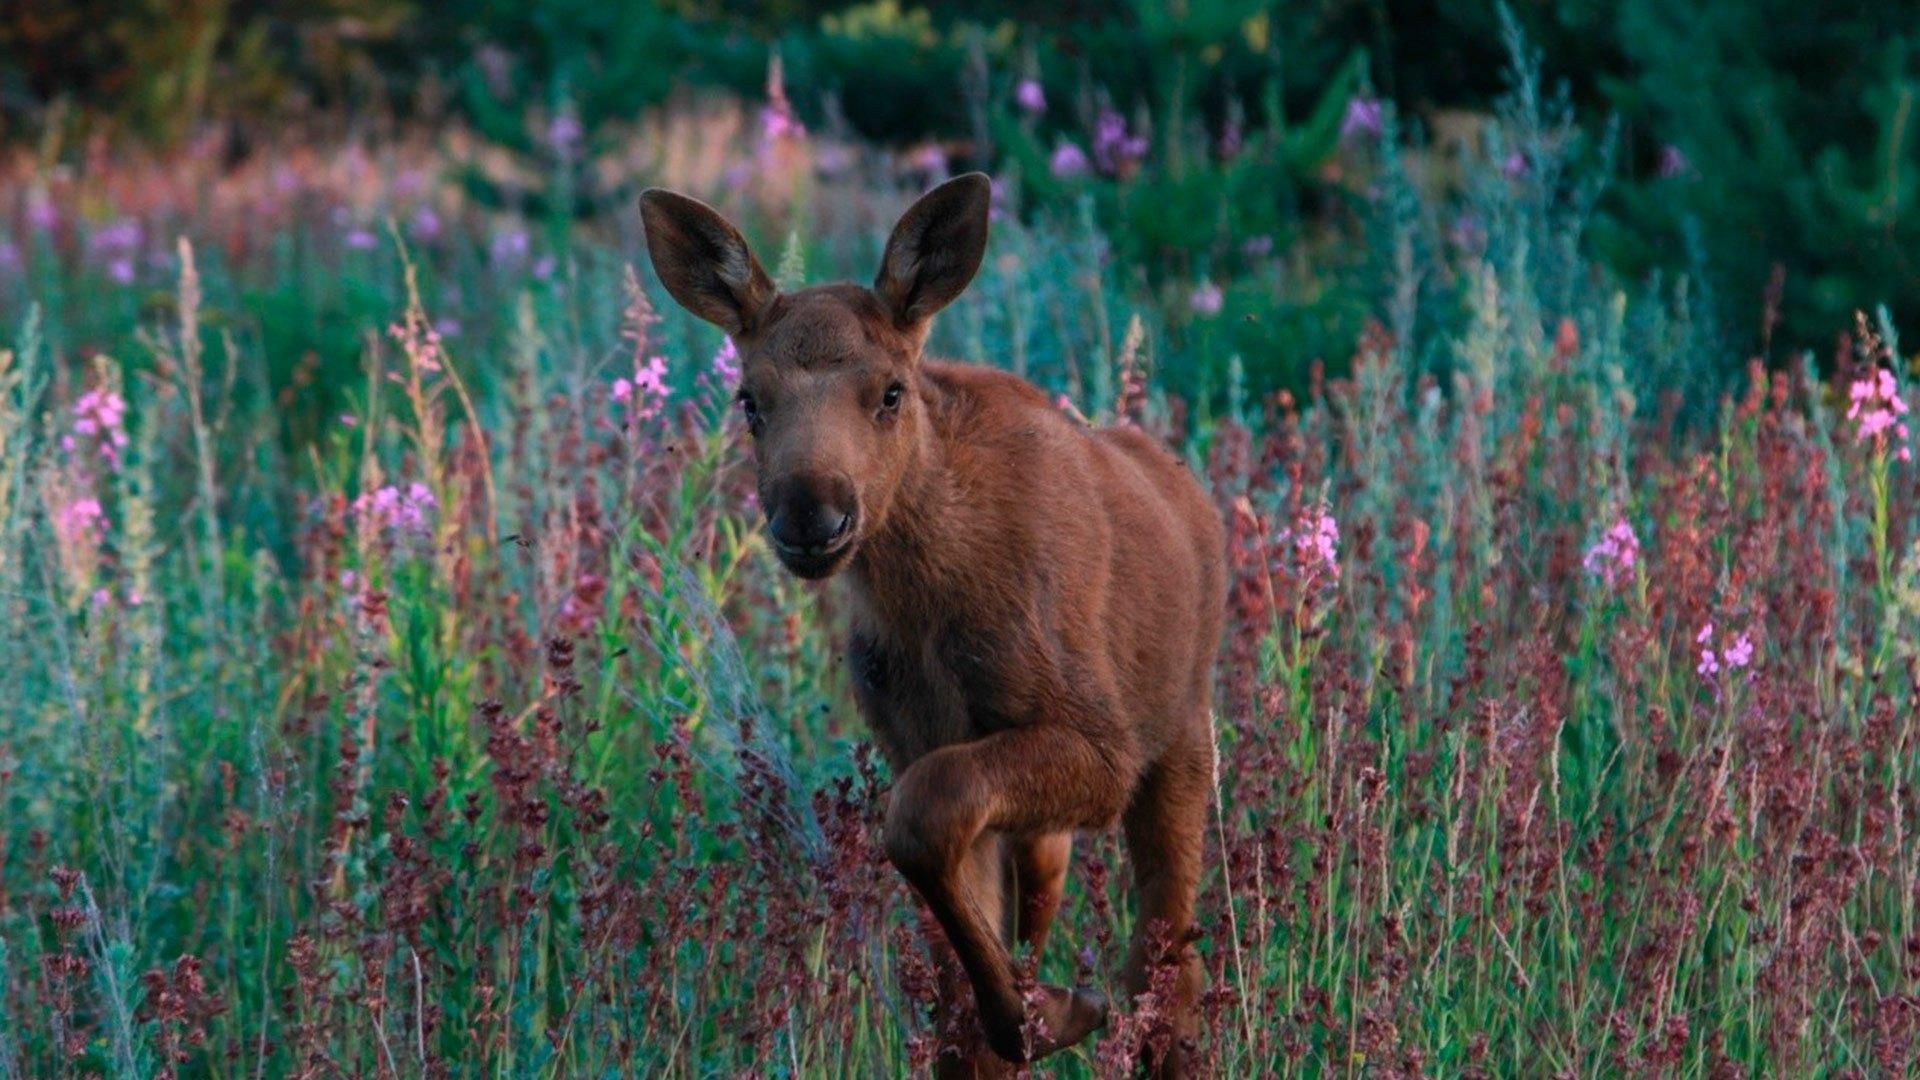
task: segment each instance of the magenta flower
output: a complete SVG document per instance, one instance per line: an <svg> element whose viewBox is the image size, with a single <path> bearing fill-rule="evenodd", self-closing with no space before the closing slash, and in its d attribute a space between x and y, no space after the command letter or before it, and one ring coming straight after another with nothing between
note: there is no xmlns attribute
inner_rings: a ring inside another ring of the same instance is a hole
<svg viewBox="0 0 1920 1080"><path fill-rule="evenodd" d="M103 506L97 497L79 496L61 505L55 512L53 523L57 539L63 547L74 547L84 544L98 543L104 532L107 521Z"/></svg>
<svg viewBox="0 0 1920 1080"><path fill-rule="evenodd" d="M1640 545L1631 524L1622 516L1587 550L1582 563L1587 572L1602 579L1609 588L1630 576L1637 562Z"/></svg>
<svg viewBox="0 0 1920 1080"><path fill-rule="evenodd" d="M1754 658L1755 649L1747 632L1740 633L1730 645L1717 652L1714 647L1716 633L1714 624L1710 621L1701 629L1695 640L1700 649L1696 671L1706 682L1715 683L1723 672L1728 673L1750 667Z"/></svg>
<svg viewBox="0 0 1920 1080"><path fill-rule="evenodd" d="M652 418L660 412L668 396L668 389L665 379L667 370L664 358L656 355L638 366L632 378L621 377L615 380L611 392L614 401L627 408L635 422Z"/></svg>
<svg viewBox="0 0 1920 1080"><path fill-rule="evenodd" d="M1047 103L1043 87L1037 80L1029 78L1020 81L1016 88L1016 100L1021 109L1032 115L1038 115L1045 112Z"/></svg>
<svg viewBox="0 0 1920 1080"><path fill-rule="evenodd" d="M349 249L363 251L373 250L378 244L377 238L371 230L359 227L355 227L347 231L344 237L344 243Z"/></svg>
<svg viewBox="0 0 1920 1080"><path fill-rule="evenodd" d="M437 508L437 502L431 491L423 483L415 482L403 490L394 485L387 485L357 497L351 505L351 510L361 521L390 532L424 534L430 532L431 517Z"/></svg>
<svg viewBox="0 0 1920 1080"><path fill-rule="evenodd" d="M125 425L126 403L118 393L110 389L96 389L83 394L73 407L74 419L71 431L75 437L96 442L100 456L114 469L118 469L121 451L129 444ZM73 441L63 441L63 446L73 449Z"/></svg>
<svg viewBox="0 0 1920 1080"><path fill-rule="evenodd" d="M1301 509L1293 527L1281 531L1278 538L1281 544L1292 547L1299 577L1307 589L1332 586L1338 583L1341 575L1338 554L1340 534L1338 524L1330 509L1323 501Z"/></svg>
<svg viewBox="0 0 1920 1080"><path fill-rule="evenodd" d="M1508 154L1503 160L1500 167L1501 174L1509 179L1518 179L1530 174L1530 164L1524 154L1517 150Z"/></svg>
<svg viewBox="0 0 1920 1080"><path fill-rule="evenodd" d="M714 379L723 387L728 387L736 384L740 378L739 355L731 337L726 337L711 361L711 371Z"/></svg>
<svg viewBox="0 0 1920 1080"><path fill-rule="evenodd" d="M1856 442L1873 442L1876 453L1885 452L1891 447L1895 460L1911 461L1910 433L1904 417L1910 409L1899 391L1896 378L1891 370L1878 367L1874 373L1855 380L1851 385L1849 393L1851 403L1846 417L1856 423Z"/></svg>

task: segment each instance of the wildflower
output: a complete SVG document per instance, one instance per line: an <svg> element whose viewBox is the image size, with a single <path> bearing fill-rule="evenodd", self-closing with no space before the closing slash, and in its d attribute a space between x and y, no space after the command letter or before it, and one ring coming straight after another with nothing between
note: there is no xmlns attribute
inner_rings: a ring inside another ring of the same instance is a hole
<svg viewBox="0 0 1920 1080"><path fill-rule="evenodd" d="M1509 179L1518 179L1526 176L1530 171L1530 165L1525 155L1517 150L1508 154L1503 160L1500 167L1501 174Z"/></svg>
<svg viewBox="0 0 1920 1080"><path fill-rule="evenodd" d="M1146 155L1148 143L1144 136L1130 133L1124 119L1120 114L1109 109L1102 112L1096 122L1093 144L1093 159L1102 173L1119 176L1129 174Z"/></svg>
<svg viewBox="0 0 1920 1080"><path fill-rule="evenodd" d="M75 436L97 442L99 455L113 468L118 468L120 451L128 445L128 438L125 427L126 402L118 393L110 389L96 389L83 394L73 407L74 420L72 429ZM74 444L71 440L63 441L63 447L71 450Z"/></svg>
<svg viewBox="0 0 1920 1080"><path fill-rule="evenodd" d="M373 250L377 245L377 238L372 231L365 228L356 227L347 231L344 238L344 243L349 249L363 251Z"/></svg>
<svg viewBox="0 0 1920 1080"><path fill-rule="evenodd" d="M545 255L534 262L532 269L533 276L538 280L545 281L551 278L557 266L557 262L553 256Z"/></svg>
<svg viewBox="0 0 1920 1080"><path fill-rule="evenodd" d="M776 55L770 62L766 87L768 101L761 111L761 146L763 150L786 141L804 139L807 131L795 114L784 89L783 69Z"/></svg>
<svg viewBox="0 0 1920 1080"><path fill-rule="evenodd" d="M1228 119L1216 144L1216 155L1224 161L1237 157L1244 145L1244 132L1238 119Z"/></svg>
<svg viewBox="0 0 1920 1080"><path fill-rule="evenodd" d="M58 209L44 192L36 191L29 197L26 216L30 227L39 232L51 232L58 226L59 220Z"/></svg>
<svg viewBox="0 0 1920 1080"><path fill-rule="evenodd" d="M83 495L74 498L57 508L53 520L56 536L63 547L75 546L84 543L97 543L104 532L107 520L102 504L97 497Z"/></svg>
<svg viewBox="0 0 1920 1080"><path fill-rule="evenodd" d="M1631 524L1622 516L1585 553L1583 565L1587 572L1602 579L1609 588L1630 575L1637 562L1640 545Z"/></svg>
<svg viewBox="0 0 1920 1080"><path fill-rule="evenodd" d="M1042 85L1036 79L1028 78L1020 81L1017 86L1015 96L1020 108L1029 114L1036 116L1046 111L1046 99Z"/></svg>
<svg viewBox="0 0 1920 1080"><path fill-rule="evenodd" d="M1476 255L1484 251L1487 243L1487 234L1484 226L1476 215L1469 213L1463 213L1456 218L1448 234L1448 241L1463 254Z"/></svg>
<svg viewBox="0 0 1920 1080"><path fill-rule="evenodd" d="M1075 143L1068 141L1061 141L1050 156L1049 167L1054 178L1065 180L1075 179L1086 175L1090 170L1090 162L1085 152Z"/></svg>
<svg viewBox="0 0 1920 1080"><path fill-rule="evenodd" d="M421 372L432 373L440 371L444 361L443 334L436 324L430 324L418 312L410 311L404 321L392 324L389 328L389 333L407 356L411 366Z"/></svg>
<svg viewBox="0 0 1920 1080"><path fill-rule="evenodd" d="M1903 462L1911 460L1910 432L1903 418L1910 408L1901 395L1893 372L1886 368L1876 368L1873 373L1855 380L1851 385L1849 394L1851 403L1846 418L1856 423L1856 442L1873 442L1876 452L1884 452L1891 442L1894 458Z"/></svg>
<svg viewBox="0 0 1920 1080"><path fill-rule="evenodd" d="M1709 621L1696 636L1695 642L1700 648L1696 672L1706 681L1714 683L1723 672L1730 672L1748 668L1752 664L1755 650L1748 633L1741 632L1731 644L1718 652L1713 646L1716 635L1715 625Z"/></svg>
<svg viewBox="0 0 1920 1080"><path fill-rule="evenodd" d="M1223 308L1224 296L1221 288L1210 280L1206 280L1195 286L1189 296L1189 307L1194 314L1204 318L1210 318L1218 315Z"/></svg>
<svg viewBox="0 0 1920 1080"><path fill-rule="evenodd" d="M665 380L666 366L664 358L656 355L637 367L632 379L623 377L615 380L611 391L613 399L629 410L635 421L642 421L658 415L669 393Z"/></svg>
<svg viewBox="0 0 1920 1080"><path fill-rule="evenodd" d="M1680 178L1688 175L1693 171L1690 161L1683 151L1673 144L1666 144L1661 149L1658 160L1658 173L1660 177L1668 179Z"/></svg>
<svg viewBox="0 0 1920 1080"><path fill-rule="evenodd" d="M530 237L524 228L513 227L495 232L489 243L489 260L495 264L504 266L516 265L525 259L530 249Z"/></svg>
<svg viewBox="0 0 1920 1080"><path fill-rule="evenodd" d="M426 534L430 529L430 519L437 506L437 500L424 483L414 482L403 491L395 485L387 485L357 497L351 505L352 512L364 522L391 532Z"/></svg>
<svg viewBox="0 0 1920 1080"><path fill-rule="evenodd" d="M423 205L416 209L409 221L409 233L414 239L424 242L431 242L441 234L443 226L440 218L432 207Z"/></svg>
<svg viewBox="0 0 1920 1080"><path fill-rule="evenodd" d="M908 158L909 167L917 171L936 177L945 176L949 169L948 159L945 151L939 144L929 142L915 149Z"/></svg>
<svg viewBox="0 0 1920 1080"><path fill-rule="evenodd" d="M1357 137L1376 139L1382 136L1384 115L1382 103L1376 98L1356 96L1349 100L1340 127L1339 136L1342 141L1350 141Z"/></svg>
<svg viewBox="0 0 1920 1080"><path fill-rule="evenodd" d="M1271 255L1274 249L1274 237L1269 234L1261 234L1246 239L1241 245L1241 251L1244 256L1250 259L1263 259Z"/></svg>
<svg viewBox="0 0 1920 1080"><path fill-rule="evenodd" d="M723 386L732 386L740 379L739 356L736 347L731 337L726 337L711 360L711 371L714 379Z"/></svg>
<svg viewBox="0 0 1920 1080"><path fill-rule="evenodd" d="M563 109L555 114L549 122L546 135L548 145L559 158L570 159L577 153L584 131L582 124L571 110Z"/></svg>
<svg viewBox="0 0 1920 1080"><path fill-rule="evenodd" d="M1291 547L1298 577L1309 591L1316 587L1330 587L1338 583L1340 576L1338 552L1340 534L1337 521L1329 508L1323 501L1301 509L1292 528L1281 530L1277 538L1283 549Z"/></svg>
<svg viewBox="0 0 1920 1080"><path fill-rule="evenodd" d="M12 241L4 238L0 238L0 271L11 272L19 270L22 265L22 260L19 247Z"/></svg>

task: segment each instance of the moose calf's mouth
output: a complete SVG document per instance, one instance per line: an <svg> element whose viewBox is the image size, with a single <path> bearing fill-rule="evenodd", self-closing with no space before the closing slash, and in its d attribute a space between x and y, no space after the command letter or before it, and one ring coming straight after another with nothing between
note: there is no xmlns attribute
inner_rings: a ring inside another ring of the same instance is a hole
<svg viewBox="0 0 1920 1080"><path fill-rule="evenodd" d="M801 546L788 545L769 533L769 539L780 561L792 572L798 576L811 579L828 577L852 550L857 535L855 514L847 513L830 537L819 543Z"/></svg>

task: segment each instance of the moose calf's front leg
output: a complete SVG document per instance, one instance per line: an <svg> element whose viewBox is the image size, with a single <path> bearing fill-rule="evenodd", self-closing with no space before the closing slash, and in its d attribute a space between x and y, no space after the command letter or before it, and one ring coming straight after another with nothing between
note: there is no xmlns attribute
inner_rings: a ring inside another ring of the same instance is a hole
<svg viewBox="0 0 1920 1080"><path fill-rule="evenodd" d="M973 742L940 748L909 766L897 780L889 804L885 839L887 855L931 908L969 976L986 1038L996 1053L1012 1061L1030 1061L1077 1042L1105 1021L1105 1002L1094 992L1041 987L1035 1015L1042 1029L1030 1039L1010 951L1000 931L1001 897L983 895L988 883L967 873L968 853L989 829L1019 838L1105 825L1116 819L1125 805L1132 777L1120 754L1104 753L1079 732L1065 727L1038 726L1000 732Z"/></svg>

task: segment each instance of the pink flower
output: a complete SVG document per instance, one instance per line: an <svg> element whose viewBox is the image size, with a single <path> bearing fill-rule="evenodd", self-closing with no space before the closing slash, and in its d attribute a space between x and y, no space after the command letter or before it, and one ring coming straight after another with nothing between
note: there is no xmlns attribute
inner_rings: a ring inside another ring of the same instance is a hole
<svg viewBox="0 0 1920 1080"><path fill-rule="evenodd" d="M1527 175L1530 171L1530 164L1523 153L1515 151L1508 154L1501 164L1500 168L1501 174L1509 179L1518 179Z"/></svg>
<svg viewBox="0 0 1920 1080"><path fill-rule="evenodd" d="M437 507L437 501L430 489L420 482L413 482L404 491L395 485L387 485L357 497L351 505L351 511L365 523L370 523L380 529L394 532L424 534L431 531L430 520Z"/></svg>
<svg viewBox="0 0 1920 1080"><path fill-rule="evenodd" d="M1016 101L1025 112L1036 116L1046 111L1046 100L1043 88L1037 80L1029 78L1020 81L1016 88Z"/></svg>
<svg viewBox="0 0 1920 1080"><path fill-rule="evenodd" d="M1911 459L1910 432L1903 418L1910 409L1899 391L1896 378L1891 370L1877 367L1873 374L1861 377L1851 384L1849 393L1851 404L1846 416L1857 423L1856 442L1872 441L1876 452L1885 452L1891 447L1895 459L1906 462Z"/></svg>
<svg viewBox="0 0 1920 1080"><path fill-rule="evenodd" d="M88 440L97 444L99 456L106 461L110 469L117 469L120 462L120 452L129 444L125 425L126 404L121 395L110 389L96 389L83 394L73 406L73 436L62 441L63 448L72 451L78 444L78 440Z"/></svg>
<svg viewBox="0 0 1920 1080"><path fill-rule="evenodd" d="M72 546L89 542L98 542L105 528L107 521L102 504L97 498L90 496L79 496L57 508L53 522L57 539L64 546Z"/></svg>
<svg viewBox="0 0 1920 1080"><path fill-rule="evenodd" d="M636 422L652 418L661 411L669 392L665 379L667 370L664 358L656 355L637 367L635 374L631 378L621 377L614 381L611 392L613 399L628 409Z"/></svg>
<svg viewBox="0 0 1920 1080"><path fill-rule="evenodd" d="M1640 544L1630 523L1623 516L1605 532L1600 539L1587 550L1582 563L1587 572L1601 578L1608 587L1629 576L1637 562Z"/></svg>
<svg viewBox="0 0 1920 1080"><path fill-rule="evenodd" d="M1323 502L1302 508L1292 528L1282 530L1278 538L1281 543L1292 547L1299 577L1309 589L1318 586L1330 587L1339 581L1341 574L1338 556L1340 534L1338 524L1329 507Z"/></svg>
<svg viewBox="0 0 1920 1080"><path fill-rule="evenodd" d="M712 359L711 368L713 377L724 387L734 386L740 378L739 355L731 337L726 337Z"/></svg>
<svg viewBox="0 0 1920 1080"><path fill-rule="evenodd" d="M1702 679L1715 684L1722 672L1729 672L1750 668L1756 651L1747 632L1741 632L1724 650L1716 651L1713 645L1716 634L1714 624L1709 621L1696 636L1695 643L1701 646L1696 671Z"/></svg>
<svg viewBox="0 0 1920 1080"><path fill-rule="evenodd" d="M1662 178L1673 179L1684 177L1693 172L1690 161L1683 151L1673 144L1666 144L1661 149L1658 162L1658 173Z"/></svg>

